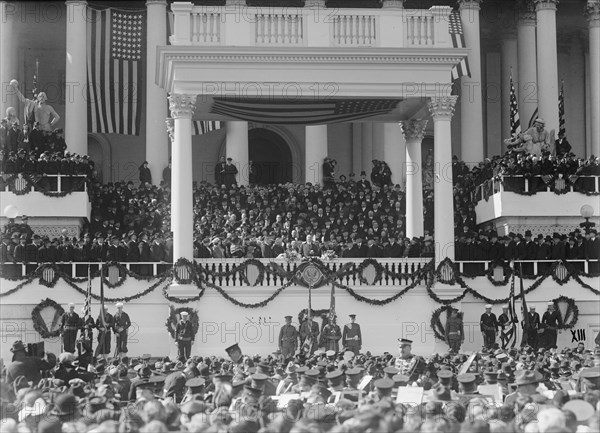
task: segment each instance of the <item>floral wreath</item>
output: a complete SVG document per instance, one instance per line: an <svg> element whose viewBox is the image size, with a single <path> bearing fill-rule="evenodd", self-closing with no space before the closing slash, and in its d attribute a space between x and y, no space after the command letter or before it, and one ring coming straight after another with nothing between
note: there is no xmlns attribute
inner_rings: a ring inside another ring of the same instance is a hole
<svg viewBox="0 0 600 433"><path fill-rule="evenodd" d="M487 279L495 286L504 286L508 284L513 273L512 269L509 264L505 261L501 260L494 260L490 265L486 273ZM494 269L497 267L502 267L504 276L503 280L499 281L494 279Z"/></svg>
<svg viewBox="0 0 600 433"><path fill-rule="evenodd" d="M575 303L574 299L565 296L561 296L557 298L552 300L554 304L556 310L559 314L561 321L562 325L557 328L561 329L571 329L578 323L579 310ZM567 307L564 316L564 318L559 306L560 303L566 303Z"/></svg>
<svg viewBox="0 0 600 433"><path fill-rule="evenodd" d="M31 316L34 328L40 335L44 339L54 338L60 336L60 325L56 330L55 328L61 317L65 312L61 305L51 299L47 298L41 301L32 311ZM55 313L49 330L40 312L46 308L54 308Z"/></svg>
<svg viewBox="0 0 600 433"><path fill-rule="evenodd" d="M199 329L199 320L198 311L194 309L187 307L174 308L173 306L170 306L170 313L165 322L165 326L171 337L175 340L176 338L176 326L178 322L182 312L187 312L189 315L189 320L192 325L192 341L194 341L197 333Z"/></svg>
<svg viewBox="0 0 600 433"><path fill-rule="evenodd" d="M455 309L453 306L448 304L441 307L437 309L433 312L431 317L430 326L434 334L435 338L442 341L446 341L445 328L441 321L440 317L443 312L446 312L448 318L450 314ZM462 312L459 312L459 317L462 318L463 314Z"/></svg>

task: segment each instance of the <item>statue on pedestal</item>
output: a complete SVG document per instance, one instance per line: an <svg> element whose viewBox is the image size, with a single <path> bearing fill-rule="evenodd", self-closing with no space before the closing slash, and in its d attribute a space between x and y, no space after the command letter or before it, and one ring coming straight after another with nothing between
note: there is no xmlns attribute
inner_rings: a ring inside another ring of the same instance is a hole
<svg viewBox="0 0 600 433"><path fill-rule="evenodd" d="M36 122L39 122L41 130L50 132L53 131L53 127L60 119L60 117L52 107L46 103L47 99L45 92L39 92L36 97L36 99L29 100L19 91L17 80L12 79L10 84L14 89L19 99L25 106L25 117L30 118L33 113Z"/></svg>
<svg viewBox="0 0 600 433"><path fill-rule="evenodd" d="M533 155L541 156L543 150L554 153L555 133L554 129L549 131L545 129L545 121L541 118L537 118L534 122L533 126L521 133L504 141L509 150L524 151Z"/></svg>

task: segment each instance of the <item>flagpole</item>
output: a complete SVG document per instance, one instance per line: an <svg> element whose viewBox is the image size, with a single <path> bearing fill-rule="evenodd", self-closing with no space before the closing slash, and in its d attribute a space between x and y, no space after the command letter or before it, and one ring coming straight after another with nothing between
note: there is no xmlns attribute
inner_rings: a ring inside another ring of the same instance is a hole
<svg viewBox="0 0 600 433"><path fill-rule="evenodd" d="M103 272L103 268L104 264L101 261L100 270L100 292L101 302L100 309L101 307L100 314L101 319L103 331L102 332L102 337L100 343L102 353L102 357L106 360L105 348L106 330L106 322L104 312L104 290L103 279L104 277Z"/></svg>

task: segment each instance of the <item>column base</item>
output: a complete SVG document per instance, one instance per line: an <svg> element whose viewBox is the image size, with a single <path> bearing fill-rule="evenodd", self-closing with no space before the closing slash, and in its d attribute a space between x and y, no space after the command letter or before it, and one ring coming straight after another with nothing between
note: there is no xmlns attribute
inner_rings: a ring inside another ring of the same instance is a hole
<svg viewBox="0 0 600 433"><path fill-rule="evenodd" d="M199 290L197 286L193 284L179 284L175 283L171 284L167 290L167 295L182 298L192 298L199 295Z"/></svg>

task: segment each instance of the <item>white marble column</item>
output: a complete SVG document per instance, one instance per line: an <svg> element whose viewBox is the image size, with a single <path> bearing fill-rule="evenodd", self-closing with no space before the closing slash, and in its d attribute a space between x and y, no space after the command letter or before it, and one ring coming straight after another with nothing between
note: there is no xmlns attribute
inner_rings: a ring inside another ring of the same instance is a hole
<svg viewBox="0 0 600 433"><path fill-rule="evenodd" d="M66 61L65 94L65 140L69 151L87 155L88 141L87 143L88 128L86 88L87 84L87 50L86 31L87 1L66 1L67 18L66 23Z"/></svg>
<svg viewBox="0 0 600 433"><path fill-rule="evenodd" d="M155 79L156 71L156 47L166 45L167 37L166 19L167 9L167 0L146 0L147 9L146 52L147 59L146 76L146 159L152 174L152 179L155 184L159 184L162 179L162 171L168 164L169 153L167 133L164 127L164 120L167 115L167 106L165 102L167 95L165 90L156 85Z"/></svg>
<svg viewBox="0 0 600 433"><path fill-rule="evenodd" d="M590 98L591 153L596 156L600 155L600 1L596 0L588 0L586 9L589 22L589 54Z"/></svg>
<svg viewBox="0 0 600 433"><path fill-rule="evenodd" d="M463 76L461 80L461 159L470 165L475 165L484 159L483 113L482 88L480 33L480 5L483 0L459 0L459 7L466 46L469 50L468 58L471 77Z"/></svg>
<svg viewBox="0 0 600 433"><path fill-rule="evenodd" d="M388 122L383 124L384 155L383 160L387 163L390 168L392 173L391 178L394 185L398 184L404 186L405 182L404 177L404 172L406 157L406 144L400 124Z"/></svg>
<svg viewBox="0 0 600 433"><path fill-rule="evenodd" d="M355 178L358 179L359 174L362 169L362 123L356 122L352 122L352 168L351 172L355 174Z"/></svg>
<svg viewBox="0 0 600 433"><path fill-rule="evenodd" d="M372 159L379 160L384 160L384 140L385 142L384 133L384 123L379 122L377 123L373 123L373 144Z"/></svg>
<svg viewBox="0 0 600 433"><path fill-rule="evenodd" d="M531 0L526 0L522 2L517 23L517 28L518 72L517 76L518 84L518 92L519 113L523 130L527 129L528 124L537 107L538 101L537 68L536 21L535 8Z"/></svg>
<svg viewBox="0 0 600 433"><path fill-rule="evenodd" d="M536 9L537 31L537 72L539 117L543 118L546 123L546 129L550 131L554 129L557 135L559 122L558 113L558 72L557 49L556 16L556 9L558 0L535 0Z"/></svg>
<svg viewBox="0 0 600 433"><path fill-rule="evenodd" d="M402 133L406 142L406 236L410 238L423 236L424 232L423 220L424 216L423 211L422 152L421 147L428 121L425 120L412 119L400 122Z"/></svg>
<svg viewBox="0 0 600 433"><path fill-rule="evenodd" d="M322 125L309 125L305 126L305 183L319 184L323 184L323 173L322 169L324 159L328 154L327 124Z"/></svg>
<svg viewBox="0 0 600 433"><path fill-rule="evenodd" d="M373 152L373 124L370 122L363 122L362 125L362 146L361 144L362 162L361 167L366 173L368 178L370 177L370 173L372 168ZM360 176L360 172L356 173L356 179L358 180Z"/></svg>
<svg viewBox="0 0 600 433"><path fill-rule="evenodd" d="M445 258L455 259L454 236L454 225L453 192L451 138L451 121L458 96L446 96L442 97L432 98L428 101L428 107L433 118L434 126L434 159L437 177L434 186L434 224L435 258L436 265Z"/></svg>
<svg viewBox="0 0 600 433"><path fill-rule="evenodd" d="M518 57L517 36L516 29L508 27L503 32L501 42L501 59L502 63L501 72L501 134L504 139L510 137L510 77L512 73L515 90L518 94ZM503 154L506 149L505 145L502 144Z"/></svg>
<svg viewBox="0 0 600 433"><path fill-rule="evenodd" d="M585 104L581 102L586 100L585 85L585 64L584 51L579 32L572 35L569 50L569 57L567 62L568 74L565 78L565 106L567 122L567 133L568 141L572 144L573 152L578 156L584 156L586 144L585 119Z"/></svg>
<svg viewBox="0 0 600 433"><path fill-rule="evenodd" d="M17 9L18 5L14 2L0 1L0 101L0 118L5 118L7 107L16 107L19 119L23 120L22 110L19 110L19 102L14 90L9 84L11 80L17 78L16 47L17 41L14 35L14 26L13 21L17 13Z"/></svg>
<svg viewBox="0 0 600 433"><path fill-rule="evenodd" d="M226 158L232 158L232 163L237 167L238 173L236 179L239 186L249 186L249 152L248 148L249 144L248 137L248 122L244 121L226 121Z"/></svg>
<svg viewBox="0 0 600 433"><path fill-rule="evenodd" d="M174 126L174 139L172 147L172 165L171 198L171 230L173 234L173 257L175 261L181 258L193 260L193 184L192 155L192 117L196 100L196 95L178 94L171 94L169 98L170 108Z"/></svg>

